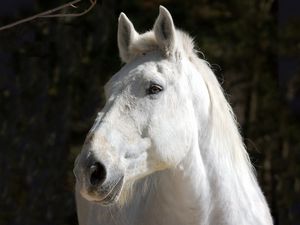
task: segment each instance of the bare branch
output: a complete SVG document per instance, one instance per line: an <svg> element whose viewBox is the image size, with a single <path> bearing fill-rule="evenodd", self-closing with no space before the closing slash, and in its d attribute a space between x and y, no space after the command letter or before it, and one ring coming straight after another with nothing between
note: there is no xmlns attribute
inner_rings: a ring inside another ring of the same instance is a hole
<svg viewBox="0 0 300 225"><path fill-rule="evenodd" d="M50 14L39 16L45 18L62 17L76 17L81 16L89 12L96 4L97 0L90 0L91 5L90 6L89 8L80 13L76 13L62 14L56 14L48 15ZM72 7L74 8L78 8L72 4L68 5Z"/></svg>
<svg viewBox="0 0 300 225"><path fill-rule="evenodd" d="M98 0L90 0L91 5L90 5L88 9L84 10L83 12L77 13L57 14L52 14L54 13L61 10L69 7L76 8L78 7L74 5L76 4L82 1L83 0L75 0L60 6L53 9L48 10L44 12L36 14L36 15L20 20L4 26L0 27L0 31L11 28L18 25L31 21L38 18L45 18L64 17L76 17L81 16L87 13L96 5L97 1Z"/></svg>

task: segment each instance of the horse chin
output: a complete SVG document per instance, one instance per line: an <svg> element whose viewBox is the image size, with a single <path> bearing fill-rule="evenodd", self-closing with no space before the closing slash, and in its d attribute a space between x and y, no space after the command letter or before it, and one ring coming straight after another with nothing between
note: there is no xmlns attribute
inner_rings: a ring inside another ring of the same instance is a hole
<svg viewBox="0 0 300 225"><path fill-rule="evenodd" d="M117 203L119 199L123 188L124 182L122 177L117 183L117 184L110 189L106 194L100 194L97 192L88 192L82 191L80 192L82 196L82 197L91 202L97 203L102 205L105 206L109 206Z"/></svg>

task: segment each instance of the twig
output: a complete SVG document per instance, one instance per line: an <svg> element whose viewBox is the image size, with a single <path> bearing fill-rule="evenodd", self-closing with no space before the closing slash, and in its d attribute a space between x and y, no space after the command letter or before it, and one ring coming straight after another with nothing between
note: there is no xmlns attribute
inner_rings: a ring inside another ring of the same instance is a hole
<svg viewBox="0 0 300 225"><path fill-rule="evenodd" d="M81 16L89 12L96 4L97 0L90 0L91 5L90 6L89 8L80 13L59 14L51 14L64 9L70 7L76 8L75 4L76 4L82 1L83 0L75 0L60 6L53 9L48 10L44 12L36 14L36 15L20 20L4 26L0 27L0 31L11 28L18 25L31 21L38 18L44 18L63 17L76 17Z"/></svg>
<svg viewBox="0 0 300 225"><path fill-rule="evenodd" d="M76 13L62 14L58 14L48 15L50 14L39 16L45 18L62 17L76 17L81 16L89 12L96 4L97 0L90 0L90 2L91 4L89 8L80 13ZM74 8L75 8L77 7L72 4L68 5Z"/></svg>

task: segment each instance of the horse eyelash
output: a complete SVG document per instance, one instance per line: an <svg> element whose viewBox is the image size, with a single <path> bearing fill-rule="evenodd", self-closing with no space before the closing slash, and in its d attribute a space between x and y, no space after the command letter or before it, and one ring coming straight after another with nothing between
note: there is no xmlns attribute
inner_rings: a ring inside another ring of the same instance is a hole
<svg viewBox="0 0 300 225"><path fill-rule="evenodd" d="M147 95L156 95L163 91L164 90L163 86L155 83L151 83L149 87L148 87L146 91ZM160 89L156 92L151 93L151 88L152 88L154 87Z"/></svg>

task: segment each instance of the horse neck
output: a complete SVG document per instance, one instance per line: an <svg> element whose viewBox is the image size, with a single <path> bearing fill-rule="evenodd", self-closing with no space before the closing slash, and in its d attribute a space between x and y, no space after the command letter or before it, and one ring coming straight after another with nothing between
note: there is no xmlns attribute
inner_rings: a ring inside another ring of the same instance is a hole
<svg viewBox="0 0 300 225"><path fill-rule="evenodd" d="M235 139L230 136L229 131L225 129L224 131L219 130L210 137L208 142L200 147L200 152L204 165L206 177L208 180L208 187L210 199L210 215L208 219L209 224L254 224L272 224L269 210L264 197L257 183L256 179L250 166L247 157L244 152L244 148L242 143L229 143ZM234 151L239 151L238 153Z"/></svg>
<svg viewBox="0 0 300 225"><path fill-rule="evenodd" d="M210 210L207 220L209 224L273 224L266 201L258 185L255 177L246 151L235 122L231 109L226 100L219 84L211 70L205 65L203 65L201 75L203 76L209 92L211 104L209 122L205 128L206 136L203 135L203 129L199 131L199 153L202 159L205 177L207 180L207 187L206 191L208 191L209 201L204 202Z"/></svg>
<svg viewBox="0 0 300 225"><path fill-rule="evenodd" d="M142 207L138 208L143 212L140 214L144 225L145 224L161 224L167 225L182 224L207 224L206 222L208 213L208 209L205 205L207 201L210 201L209 197L209 193L207 189L208 185L205 173L201 174L204 170L203 164L201 160L198 148L196 141L193 147L177 167L159 172L149 176L145 182L149 185L145 195L137 202L141 202ZM145 218L147 218L147 222L145 223Z"/></svg>
<svg viewBox="0 0 300 225"><path fill-rule="evenodd" d="M228 148L219 148L210 142L210 145L200 145L201 149L196 144L182 162L175 168L157 173L151 176L152 182L155 186L141 202L144 206L142 218L149 218L149 224L181 224L208 225L212 224L227 225L271 225L272 221L267 204L258 186L252 171L248 167L247 162L233 162L232 156L228 152Z"/></svg>

